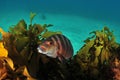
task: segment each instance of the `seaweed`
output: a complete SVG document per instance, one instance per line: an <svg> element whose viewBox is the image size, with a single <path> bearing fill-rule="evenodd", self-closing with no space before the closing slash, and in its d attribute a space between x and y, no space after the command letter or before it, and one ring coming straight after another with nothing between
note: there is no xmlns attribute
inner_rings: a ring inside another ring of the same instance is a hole
<svg viewBox="0 0 120 80"><path fill-rule="evenodd" d="M30 14L30 25L32 25L32 22L34 18L37 14L32 12Z"/></svg>
<svg viewBox="0 0 120 80"><path fill-rule="evenodd" d="M30 67L30 71L27 72L30 73L36 71L35 73L39 70L34 70L33 63L35 63L38 59L36 58L38 54L37 51L38 44L39 46L43 40L52 35L57 34L62 34L62 33L58 31L54 32L48 30L49 27L54 26L51 24L43 24L45 25L37 24L33 24L32 26L32 21L36 14L34 13L30 13L30 24L28 27L25 21L24 20L20 20L17 24L11 27L9 27L9 31L7 32L6 32L0 28L0 31L2 35L1 42L2 40L1 45L1 53L3 52L5 57L7 55L6 52L7 50L8 52L8 56L6 57L8 57L13 61L14 65L15 71L13 70L12 72L16 73L14 74L10 73L13 74L10 76L17 74L16 71L17 70L19 71L21 67L26 66L29 71L28 67L29 69ZM3 46L4 44L4 48L3 50ZM20 73L18 74L22 74L22 72ZM22 69L23 71L25 70L23 69ZM35 66L37 66L36 64ZM34 78L34 75L33 76Z"/></svg>
<svg viewBox="0 0 120 80"><path fill-rule="evenodd" d="M4 47L2 40L0 43L0 57L7 57L8 56L8 52Z"/></svg>
<svg viewBox="0 0 120 80"><path fill-rule="evenodd" d="M77 53L76 57L75 58L76 62L78 63L81 68L81 70L85 71L87 72L82 74L84 75L88 75L89 73L89 77L93 80L93 79L96 80L100 79L101 80L106 80L107 78L111 80L114 78L112 76L113 72L112 72L110 67L111 65L111 59L112 59L114 55L120 55L118 54L120 53L116 52L120 45L115 41L115 36L113 35L113 31L110 31L108 27L105 26L101 31L97 30L97 31L90 32L90 34L95 34L91 37L89 37L84 41L86 41L84 46L81 48L80 49ZM107 72L104 72L108 74L108 72L111 76L111 78L109 78L106 74L102 74L102 70L105 69L106 69L105 71Z"/></svg>
<svg viewBox="0 0 120 80"><path fill-rule="evenodd" d="M30 22L29 26L23 19L19 21L16 25L11 26L8 31L9 32L6 32L0 28L0 32L2 35L2 37L0 41L0 79L21 80L114 80L112 79L117 80L119 79L120 67L119 69L120 61L120 44L116 42L115 37L112 31L106 26L101 30L97 30L89 33L94 35L90 36L92 37L89 37L84 41L85 43L77 52L71 59L67 60L66 59L64 63L62 63L57 59L59 58L52 58L45 55L41 54L38 53L37 48L44 40L51 36L55 34L62 34L62 32L58 31L51 31L50 32L49 27L53 27L53 24L43 24L45 25L37 24L33 24L32 21L36 15L36 13L30 13ZM5 67L3 67L4 65L5 62Z"/></svg>
<svg viewBox="0 0 120 80"><path fill-rule="evenodd" d="M14 64L11 58L8 57L8 51L4 48L3 43L1 40L0 45L0 53L1 51L0 56L0 80L8 79L13 80L13 79L17 79L19 77L16 75L21 74L22 76L22 73L20 72L16 72L14 66Z"/></svg>

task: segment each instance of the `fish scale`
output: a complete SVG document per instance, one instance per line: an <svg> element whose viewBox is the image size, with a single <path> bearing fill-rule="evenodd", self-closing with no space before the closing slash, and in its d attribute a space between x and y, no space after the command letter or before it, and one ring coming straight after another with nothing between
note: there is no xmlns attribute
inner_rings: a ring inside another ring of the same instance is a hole
<svg viewBox="0 0 120 80"><path fill-rule="evenodd" d="M71 56L73 52L73 48L72 48L71 42L68 40L68 38L65 37L64 35L54 35L54 36L51 36L55 38L56 37L57 39L56 40L57 43L59 40L60 44L58 43L58 46L60 46L62 49L59 54L63 55L64 58L69 58L69 56ZM58 49L58 53L60 49ZM56 36L54 37L54 36ZM61 46L60 45L61 44ZM72 53L71 53L72 52Z"/></svg>
<svg viewBox="0 0 120 80"><path fill-rule="evenodd" d="M59 57L59 58L63 57L64 59L68 59L72 57L73 55L73 47L69 39L65 36L61 34L57 34L53 35L49 37L44 41L43 42L38 48L38 52L41 53L48 55L46 56L51 55L49 56L54 58L55 57ZM51 42L54 44L48 45L46 46L46 42ZM46 50L44 52L42 49L43 45L44 46ZM55 52L55 51L57 47L57 52ZM58 56L55 56L56 55Z"/></svg>

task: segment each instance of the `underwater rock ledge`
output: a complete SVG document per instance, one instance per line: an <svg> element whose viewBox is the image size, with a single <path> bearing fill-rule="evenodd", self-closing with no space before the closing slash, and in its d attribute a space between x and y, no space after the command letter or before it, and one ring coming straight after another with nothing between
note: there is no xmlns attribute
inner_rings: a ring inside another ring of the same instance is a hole
<svg viewBox="0 0 120 80"><path fill-rule="evenodd" d="M114 36L112 31L110 31L108 27L105 26L102 30L99 30L89 33L94 35L92 37L88 37L85 41L85 43L82 48L79 49L76 55L75 55L70 59L65 61L65 63L61 63L57 58L52 58L42 54L38 54L37 50L37 46L41 44L43 40L44 40L50 36L56 34L62 34L62 32L58 31L54 32L49 30L48 28L54 26L50 24L39 25L41 24L32 24L33 17L37 14L31 14L31 23L28 27L24 20L20 20L15 26L11 27L10 27L8 32L6 32L0 28L0 33L1 31L2 37L0 43L0 52L1 50L0 57L0 79L7 80L5 79L14 80L114 80L119 80L120 78L120 44L115 42L115 36Z"/></svg>

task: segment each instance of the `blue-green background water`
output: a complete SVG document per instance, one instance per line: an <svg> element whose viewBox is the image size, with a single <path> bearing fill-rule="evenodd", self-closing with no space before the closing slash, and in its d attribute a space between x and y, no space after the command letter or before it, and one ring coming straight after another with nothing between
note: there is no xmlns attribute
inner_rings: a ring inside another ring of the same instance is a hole
<svg viewBox="0 0 120 80"><path fill-rule="evenodd" d="M116 37L116 41L119 42L120 42L120 1L118 0L0 0L0 27L2 27L6 32L10 26L17 24L18 21L22 19L24 19L28 25L30 23L29 18L29 13L32 12L36 12L37 14L38 15L34 18L33 23L41 23L39 24L49 23L54 25L54 27L49 28L50 30L57 31L62 31L64 35L66 35L71 41L73 45L75 53L84 43L83 42L86 38L90 36L89 33L90 32L96 30L101 30L104 26L108 26L111 30L113 30ZM41 18L43 14L44 15L46 16L46 19L44 20Z"/></svg>

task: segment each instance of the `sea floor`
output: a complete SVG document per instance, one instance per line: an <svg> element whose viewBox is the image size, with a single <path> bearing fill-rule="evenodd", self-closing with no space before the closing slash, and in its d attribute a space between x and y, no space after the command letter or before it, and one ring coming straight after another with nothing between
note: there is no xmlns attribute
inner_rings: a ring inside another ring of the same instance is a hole
<svg viewBox="0 0 120 80"><path fill-rule="evenodd" d="M54 26L49 28L49 30L54 31L60 31L70 39L73 45L74 49L74 53L76 53L78 49L79 50L84 44L83 40L84 41L87 38L91 36L93 36L89 34L89 33L96 30L102 30L104 26L108 26L110 29L110 30L114 31L114 33L116 37L116 40L119 44L120 40L120 23L114 23L109 21L108 23L108 21L104 21L93 19L88 18L80 16L65 14L57 14L43 13L45 14L41 13L37 13L37 15L33 20L33 25L34 23L43 24L53 24ZM0 16L0 27L1 27L6 31L8 31L9 27L13 25L15 25L20 21L18 20L24 19L26 22L28 26L30 23L29 16L30 12L22 11L16 11L14 12L10 12L2 13Z"/></svg>

